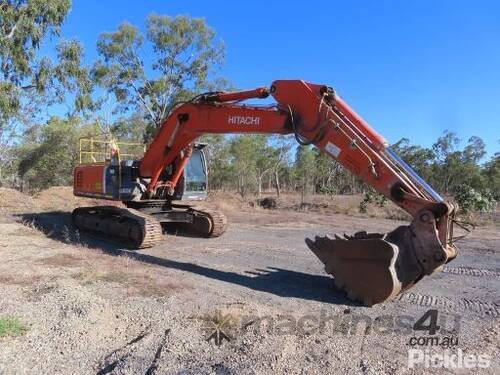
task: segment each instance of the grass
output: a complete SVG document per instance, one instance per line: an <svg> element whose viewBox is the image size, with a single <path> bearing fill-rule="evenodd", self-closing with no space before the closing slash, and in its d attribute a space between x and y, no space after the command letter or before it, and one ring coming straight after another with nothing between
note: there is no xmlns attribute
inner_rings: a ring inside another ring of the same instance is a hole
<svg viewBox="0 0 500 375"><path fill-rule="evenodd" d="M15 336L21 336L27 333L29 329L29 326L23 322L18 318L10 316L0 316L0 337Z"/></svg>
<svg viewBox="0 0 500 375"><path fill-rule="evenodd" d="M40 275L33 275L19 276L9 275L3 274L5 275L0 275L0 285L4 284L5 285L16 285L24 287L25 286L30 286L43 280L43 277Z"/></svg>
<svg viewBox="0 0 500 375"><path fill-rule="evenodd" d="M90 285L96 282L113 283L120 287L129 296L154 297L166 297L176 293L183 289L191 287L189 285L172 280L169 277L153 271L155 267L138 262L127 256L115 257L111 257L107 255L95 253L92 257L91 262L82 265L80 270L72 275L71 277L76 280L82 285Z"/></svg>
<svg viewBox="0 0 500 375"><path fill-rule="evenodd" d="M77 267L82 264L83 258L69 254L59 254L45 258L40 259L35 261L36 263L51 267Z"/></svg>

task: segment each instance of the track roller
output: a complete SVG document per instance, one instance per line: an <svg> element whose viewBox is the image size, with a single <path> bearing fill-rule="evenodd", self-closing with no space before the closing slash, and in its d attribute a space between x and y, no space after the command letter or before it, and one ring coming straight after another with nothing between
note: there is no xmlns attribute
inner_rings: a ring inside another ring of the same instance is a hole
<svg viewBox="0 0 500 375"><path fill-rule="evenodd" d="M153 247L156 243L162 239L162 231L161 224L155 219L137 210L131 209L127 209L111 206L98 206L96 207L86 207L76 208L72 214L73 223L79 230L92 232L102 237L118 242L131 249L139 249Z"/></svg>

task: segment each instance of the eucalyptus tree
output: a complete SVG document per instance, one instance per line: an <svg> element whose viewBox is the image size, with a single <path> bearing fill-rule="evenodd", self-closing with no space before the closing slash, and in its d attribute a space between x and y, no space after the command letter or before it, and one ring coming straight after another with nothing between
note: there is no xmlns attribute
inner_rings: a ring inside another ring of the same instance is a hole
<svg viewBox="0 0 500 375"><path fill-rule="evenodd" d="M95 64L92 71L95 81L108 92L113 94L116 103L115 112L124 114L130 111L141 111L149 121L150 125L145 135L146 141L150 140L157 129L177 102L187 100L195 94L218 85L216 74L224 59L224 43L216 38L215 31L207 25L204 19L181 16L174 17L152 14L147 19L145 32L127 22L121 24L116 31L101 33L97 46L100 58Z"/></svg>
<svg viewBox="0 0 500 375"><path fill-rule="evenodd" d="M2 0L0 5L0 168L5 165L8 147L18 131L36 123L52 104L64 102L69 91L73 102L70 112L81 111L92 106L91 94L93 85L87 68L83 67L83 48L78 41L60 40L60 30L71 8L71 0ZM40 48L47 39L57 42L55 48L55 58L51 58L46 55L41 56Z"/></svg>

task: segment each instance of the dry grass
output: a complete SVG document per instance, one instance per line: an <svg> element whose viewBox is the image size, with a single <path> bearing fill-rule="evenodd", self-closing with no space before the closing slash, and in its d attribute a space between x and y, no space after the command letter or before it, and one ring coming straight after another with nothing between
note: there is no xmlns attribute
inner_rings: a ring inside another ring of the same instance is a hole
<svg viewBox="0 0 500 375"><path fill-rule="evenodd" d="M155 277L151 275L150 271L134 270L132 271L111 271L101 275L96 279L100 281L116 283L125 288L127 294L132 296L153 297L163 297L171 295L184 288L182 285L178 283L167 281L160 277Z"/></svg>
<svg viewBox="0 0 500 375"><path fill-rule="evenodd" d="M27 210L32 209L36 205L31 197L16 190L8 188L0 187L0 214L23 212Z"/></svg>
<svg viewBox="0 0 500 375"><path fill-rule="evenodd" d="M68 254L59 254L46 258L39 259L35 263L45 266L52 267L77 267L81 265L84 259L80 257Z"/></svg>
<svg viewBox="0 0 500 375"><path fill-rule="evenodd" d="M262 198L270 197L276 200L277 204L277 211L313 212L331 214L341 214L358 217L364 217L383 218L397 220L411 220L409 215L390 201L385 207L378 207L374 205L370 205L366 213L360 213L359 206L363 198L362 194L342 195L336 195L332 196L324 195L310 195L306 196L303 203L300 194L293 192L285 192L277 199L274 193L263 193ZM211 193L208 199L208 203L212 206L226 213L247 212L256 212L269 211L260 207L257 202L257 197L249 196L244 199L234 192L222 192L220 191Z"/></svg>
<svg viewBox="0 0 500 375"><path fill-rule="evenodd" d="M114 257L98 254L93 254L90 260L86 258L85 263L79 272L75 273L72 277L85 285L101 282L115 284L124 289L125 294L129 296L156 297L162 297L171 295L187 287L186 285L172 280L165 275L161 274L162 270L150 265L146 265L125 256L119 257Z"/></svg>
<svg viewBox="0 0 500 375"><path fill-rule="evenodd" d="M57 284L49 282L56 278L52 278L45 282L35 284L33 287L23 291L23 295L25 296L28 301L32 302L39 301L41 297L57 289Z"/></svg>
<svg viewBox="0 0 500 375"><path fill-rule="evenodd" d="M44 210L57 210L70 211L77 207L99 205L113 205L122 206L121 202L85 198L81 197L77 197L73 195L73 187L69 186L55 186L40 192L34 196L34 200L37 206Z"/></svg>
<svg viewBox="0 0 500 375"><path fill-rule="evenodd" d="M476 226L493 226L498 227L500 224L500 207L497 207L494 212L483 213L479 212L469 213L468 215L464 215L460 219L466 222L472 223Z"/></svg>
<svg viewBox="0 0 500 375"><path fill-rule="evenodd" d="M102 267L88 267L73 276L85 285L98 282L113 283L124 289L126 295L130 296L153 297L162 297L169 296L185 288L182 284L165 280L164 278L152 276L151 271L139 270L109 270Z"/></svg>
<svg viewBox="0 0 500 375"><path fill-rule="evenodd" d="M11 232L12 235L21 236L38 236L42 233L40 233L40 228L37 227L35 222L32 220L29 221L27 220L21 222L22 226L18 227L12 234Z"/></svg>
<svg viewBox="0 0 500 375"><path fill-rule="evenodd" d="M410 216L390 201L385 207L378 207L370 204L366 213L360 213L359 205L363 198L362 194L342 195L331 196L320 194L308 195L303 205L300 194L293 192L283 192L278 201L278 209L285 210L291 210L299 212L314 212L336 214L343 214L358 217L364 217L381 218L406 221L411 220ZM0 188L0 213L31 212L38 209L60 211L70 211L76 207L98 205L114 205L121 206L121 202L91 199L73 196L72 186L56 186L40 192L36 196L32 197L12 189ZM256 204L256 196L249 195L243 198L234 191L211 191L206 202L197 202L196 205L202 206L209 206L227 213L234 213L257 212L263 209ZM474 222L478 225L486 225L499 222L498 213L491 214L474 214ZM263 192L262 197L275 197L275 191Z"/></svg>
<svg viewBox="0 0 500 375"><path fill-rule="evenodd" d="M241 198L241 196L234 192L218 191L211 191L207 199L207 204L216 209L226 212L234 210L243 211L251 209L251 204L250 204L252 197L248 197L248 199Z"/></svg>
<svg viewBox="0 0 500 375"><path fill-rule="evenodd" d="M274 191L263 193L261 198L269 197L276 199L277 205L276 211L314 212L332 214L341 214L356 217L362 217L379 218L404 221L412 221L411 216L391 201L388 201L386 205L382 207L372 204L369 205L366 213L361 213L359 207L363 198L363 194L335 195L331 196L322 194L315 194L306 196L303 203L299 193L293 192L283 192L279 198L277 198ZM233 191L212 191L209 195L206 203L200 203L200 206L207 205L211 207L222 211L233 216L230 218L238 220L244 219L246 213L259 213L268 211L272 211L260 207L257 203L257 196L249 195L243 198L237 193ZM473 213L471 217L474 223L481 226L495 224L500 222L499 210L492 213Z"/></svg>
<svg viewBox="0 0 500 375"><path fill-rule="evenodd" d="M16 275L2 274L0 277L0 285L14 285L22 287L31 286L38 283L42 282L48 278L41 275Z"/></svg>
<svg viewBox="0 0 500 375"><path fill-rule="evenodd" d="M203 330L204 330L208 336L216 330L220 330L226 334L232 334L240 328L241 316L241 312L239 311L230 310L224 309L226 310L216 310L215 312L195 317L201 324Z"/></svg>

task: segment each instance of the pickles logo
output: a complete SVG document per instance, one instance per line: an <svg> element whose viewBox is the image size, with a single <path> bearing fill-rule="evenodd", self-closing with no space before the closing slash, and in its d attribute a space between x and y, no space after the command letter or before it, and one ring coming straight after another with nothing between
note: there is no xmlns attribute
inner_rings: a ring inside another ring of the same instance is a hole
<svg viewBox="0 0 500 375"><path fill-rule="evenodd" d="M469 369L482 369L489 368L491 364L491 356L484 354L466 354L459 348L455 353L448 349L445 350L441 353L432 352L428 349L410 349L408 352L408 366L411 370L419 366L419 365L425 368L443 368L460 369L464 368Z"/></svg>

